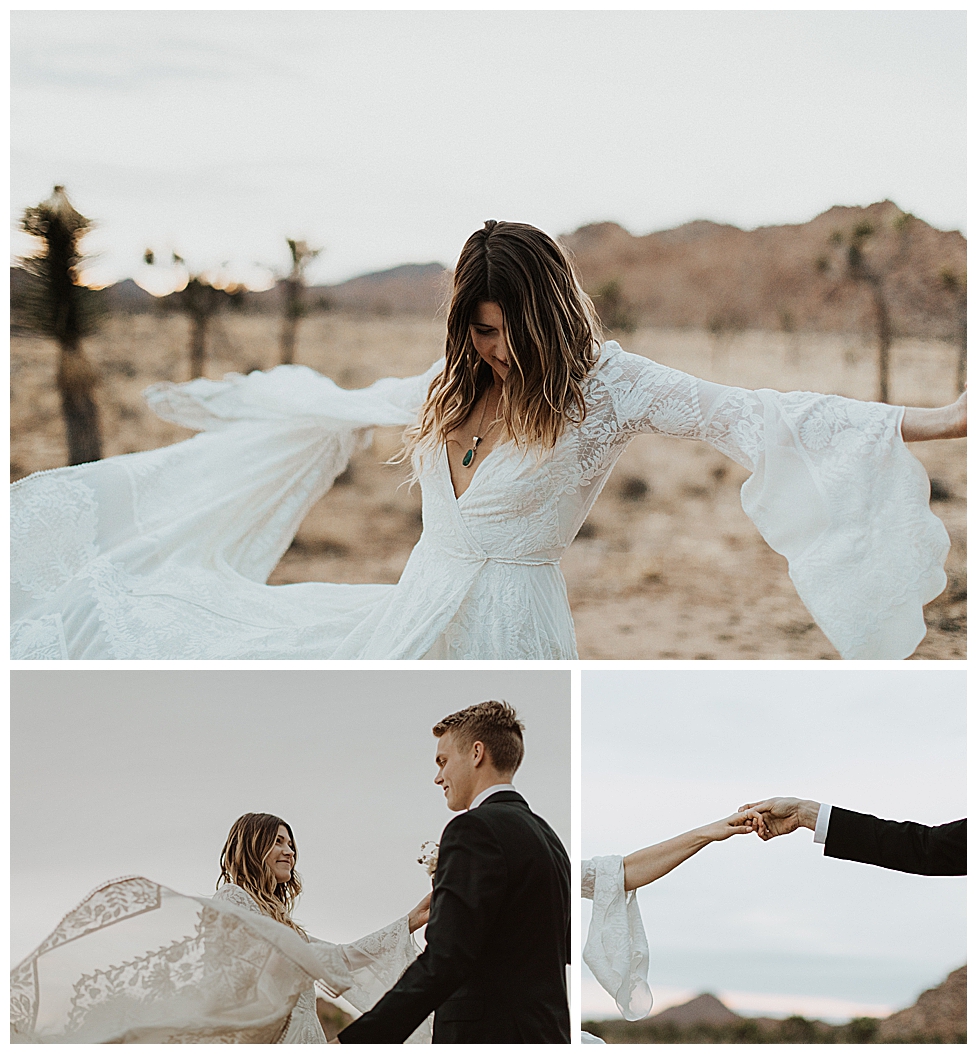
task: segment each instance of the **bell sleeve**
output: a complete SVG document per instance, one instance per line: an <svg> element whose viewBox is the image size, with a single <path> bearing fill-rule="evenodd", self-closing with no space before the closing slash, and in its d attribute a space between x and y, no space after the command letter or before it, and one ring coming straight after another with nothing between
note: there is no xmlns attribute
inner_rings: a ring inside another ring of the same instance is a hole
<svg viewBox="0 0 977 1054"><path fill-rule="evenodd" d="M593 901L593 910L583 954L584 961L606 992L614 999L619 1011L626 1020L635 1021L647 1016L653 1006L653 998L648 984L649 950L635 891L625 892L623 856L607 856L584 861L582 869L582 896Z"/></svg>
<svg viewBox="0 0 977 1054"><path fill-rule="evenodd" d="M315 986L331 998L342 997L361 1013L370 1009L395 983L417 956L418 950L409 929L408 916L404 917L350 944L336 944L310 936L308 949L318 964ZM224 885L214 897L241 910L261 916L261 910L247 892L233 885ZM422 1043L431 1041L430 1022L424 1022L406 1042Z"/></svg>
<svg viewBox="0 0 977 1054"><path fill-rule="evenodd" d="M351 943L337 945L311 938L311 951L323 963L323 988L332 997L340 995L362 1013L370 1010L395 983L417 957L418 949L409 930L408 917L404 916L395 922ZM404 1042L409 1043L431 1043L431 1019L426 1019ZM330 982L331 976L340 983L335 987Z"/></svg>
<svg viewBox="0 0 977 1054"><path fill-rule="evenodd" d="M706 382L611 345L605 372L614 403L617 427L624 433L655 433L703 440L751 471L741 490L741 505L769 546L787 559L791 578L803 603L844 659L900 659L910 656L927 632L921 608L946 588L944 565L950 542L943 524L929 509L929 477L900 437L904 408L806 392L753 391Z"/></svg>
<svg viewBox="0 0 977 1054"><path fill-rule="evenodd" d="M86 579L102 583L106 575L131 576L142 582L162 568L212 568L264 584L291 542L304 516L346 467L352 454L368 445L374 426L413 424L433 381L443 367L443 359L417 377L383 379L364 389L346 390L305 366L280 366L268 372L154 385L144 395L159 417L198 431L196 436L169 446L34 474L11 486L11 655L20 658L67 658L62 614L78 584ZM92 618L80 630L86 640L100 631Z"/></svg>

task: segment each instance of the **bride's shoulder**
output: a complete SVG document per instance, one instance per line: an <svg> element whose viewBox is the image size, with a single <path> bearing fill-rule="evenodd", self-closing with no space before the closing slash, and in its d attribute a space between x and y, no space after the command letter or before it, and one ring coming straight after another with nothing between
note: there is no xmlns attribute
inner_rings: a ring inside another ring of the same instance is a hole
<svg viewBox="0 0 977 1054"><path fill-rule="evenodd" d="M212 899L225 901L243 908L261 913L261 910L257 903L245 889L233 883L225 883L219 887Z"/></svg>
<svg viewBox="0 0 977 1054"><path fill-rule="evenodd" d="M590 380L598 386L611 383L623 372L633 368L635 363L642 363L646 365L651 361L641 356L627 352L617 341L611 340L601 345L597 360L590 374Z"/></svg>
<svg viewBox="0 0 977 1054"><path fill-rule="evenodd" d="M612 394L624 383L628 384L633 383L632 375L635 371L635 363L648 364L649 360L625 351L617 341L610 340L601 345L596 362L585 382L585 397L589 409L612 398Z"/></svg>

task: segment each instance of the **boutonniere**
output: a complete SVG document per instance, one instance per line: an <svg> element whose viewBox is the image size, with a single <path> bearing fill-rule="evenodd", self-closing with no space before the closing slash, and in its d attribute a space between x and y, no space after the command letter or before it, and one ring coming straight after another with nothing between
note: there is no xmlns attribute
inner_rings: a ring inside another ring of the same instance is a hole
<svg viewBox="0 0 977 1054"><path fill-rule="evenodd" d="M421 854L418 858L417 862L425 868L429 876L433 876L437 868L439 848L439 844L432 841L425 841L421 847Z"/></svg>

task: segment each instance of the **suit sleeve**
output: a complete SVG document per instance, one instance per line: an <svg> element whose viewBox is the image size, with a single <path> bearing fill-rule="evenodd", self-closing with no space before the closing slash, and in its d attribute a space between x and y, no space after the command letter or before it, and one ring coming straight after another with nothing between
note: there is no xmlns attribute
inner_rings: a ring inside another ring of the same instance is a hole
<svg viewBox="0 0 977 1054"><path fill-rule="evenodd" d="M935 876L967 875L966 845L966 819L932 827L909 821L886 820L833 806L824 851L825 856L861 862L908 873Z"/></svg>
<svg viewBox="0 0 977 1054"><path fill-rule="evenodd" d="M451 821L442 836L431 904L431 914L426 933L427 948L376 1006L340 1033L340 1043L402 1043L426 1017L452 995L463 984L478 962L487 938L504 907L507 872L503 849L485 821L478 818L477 810Z"/></svg>

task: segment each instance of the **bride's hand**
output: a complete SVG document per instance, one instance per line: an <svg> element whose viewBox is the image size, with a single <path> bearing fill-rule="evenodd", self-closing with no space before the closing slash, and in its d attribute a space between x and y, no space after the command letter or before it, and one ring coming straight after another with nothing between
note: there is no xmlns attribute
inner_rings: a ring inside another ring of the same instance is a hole
<svg viewBox="0 0 977 1054"><path fill-rule="evenodd" d="M429 893L422 899L408 915L409 931L412 933L429 921L431 894Z"/></svg>
<svg viewBox="0 0 977 1054"><path fill-rule="evenodd" d="M711 841L722 841L734 835L758 832L762 822L754 812L741 811L706 826L704 830Z"/></svg>

